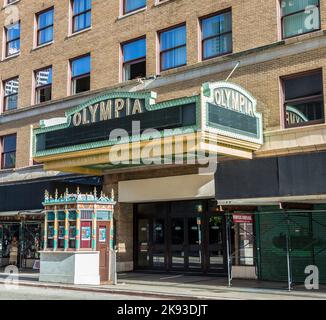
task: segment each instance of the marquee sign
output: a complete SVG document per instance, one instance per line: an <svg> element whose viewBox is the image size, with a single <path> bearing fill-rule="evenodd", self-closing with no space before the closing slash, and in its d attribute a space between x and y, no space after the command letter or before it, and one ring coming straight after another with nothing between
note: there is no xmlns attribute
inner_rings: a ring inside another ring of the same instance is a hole
<svg viewBox="0 0 326 320"><path fill-rule="evenodd" d="M105 99L99 102L94 103L87 106L81 110L78 110L70 116L72 117L71 126L76 127L83 125L91 124L102 121L106 121L145 112L146 110L145 106L146 102L146 99L132 98L113 98L109 99Z"/></svg>
<svg viewBox="0 0 326 320"><path fill-rule="evenodd" d="M202 118L204 130L221 135L262 145L263 143L263 138L262 115L256 111L257 101L249 92L235 84L227 82L217 82L215 83L204 83L202 90Z"/></svg>
<svg viewBox="0 0 326 320"><path fill-rule="evenodd" d="M200 105L198 96L181 98L160 103L156 103L157 94L154 92L115 92L110 92L93 99L68 111L65 117L41 121L41 128L34 130L34 154L36 157L80 150L90 149L135 141L146 138L146 135L142 135L143 131L154 129L159 131L180 129L180 133L190 128L196 128L199 121L199 113ZM119 140L119 134L123 131L128 134L128 141L123 140ZM135 134L134 125L139 125L139 130Z"/></svg>
<svg viewBox="0 0 326 320"><path fill-rule="evenodd" d="M33 141L33 155L36 161L43 163L53 170L64 169L70 172L76 172L87 173L92 172L99 173L111 168L111 156L120 161L120 155L115 155L115 150L125 150L123 166L139 154L139 159L143 150L147 151L155 144L157 150L167 152L167 158L160 154L156 159L179 158L201 158L204 154L225 155L251 159L253 152L259 149L263 143L262 122L262 115L256 111L257 102L250 93L237 85L226 82L204 83L201 89L201 95L195 95L156 103L157 96L155 92L107 92L69 110L63 118L55 118L42 121L40 127L34 130ZM183 148L190 146L190 151L175 146L179 143ZM186 137L191 143L184 143ZM172 147L168 147L170 139ZM134 150L138 145L140 150Z"/></svg>

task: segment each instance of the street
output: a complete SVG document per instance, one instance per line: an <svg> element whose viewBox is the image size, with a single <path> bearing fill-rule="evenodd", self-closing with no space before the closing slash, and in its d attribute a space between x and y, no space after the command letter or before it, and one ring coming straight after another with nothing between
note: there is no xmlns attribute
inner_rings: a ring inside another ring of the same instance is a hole
<svg viewBox="0 0 326 320"><path fill-rule="evenodd" d="M7 286L3 284L0 284L0 300L146 300L151 300L150 298L138 296L116 295L105 293L90 292L71 290L58 289L38 288L22 286Z"/></svg>

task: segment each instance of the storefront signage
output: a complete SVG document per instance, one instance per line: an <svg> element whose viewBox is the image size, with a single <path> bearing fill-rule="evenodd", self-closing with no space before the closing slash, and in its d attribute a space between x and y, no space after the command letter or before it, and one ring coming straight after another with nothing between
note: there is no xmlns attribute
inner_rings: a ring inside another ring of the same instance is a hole
<svg viewBox="0 0 326 320"><path fill-rule="evenodd" d="M250 214L233 214L233 222L236 223L252 223L253 221L253 216Z"/></svg>
<svg viewBox="0 0 326 320"><path fill-rule="evenodd" d="M34 141L34 153L37 155L44 155L65 147L65 151L74 150L79 146L83 149L89 146L94 147L94 144L101 145L112 145L120 143L125 143L125 140L121 141L120 136L123 131L124 137L130 141L142 138L143 132L154 130L161 131L175 129L192 128L198 125L198 121L199 97L188 97L160 103L155 102L157 96L155 92L112 92L91 100L68 111L65 118L58 118L58 121L41 121L41 128L35 130Z"/></svg>
<svg viewBox="0 0 326 320"><path fill-rule="evenodd" d="M106 121L145 112L145 99L118 98L114 99L107 99L87 106L81 110L76 112L72 116L72 126L77 127L82 125L86 125L102 121Z"/></svg>
<svg viewBox="0 0 326 320"><path fill-rule="evenodd" d="M262 115L256 111L257 101L249 92L237 85L229 82L217 82L215 83L204 83L202 90L202 115L205 130L225 136L254 143L263 144L263 138Z"/></svg>

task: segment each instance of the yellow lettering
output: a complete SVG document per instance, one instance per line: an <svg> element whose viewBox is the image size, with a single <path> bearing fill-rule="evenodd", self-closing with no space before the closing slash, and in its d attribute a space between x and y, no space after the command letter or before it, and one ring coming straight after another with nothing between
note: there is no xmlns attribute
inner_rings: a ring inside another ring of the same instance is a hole
<svg viewBox="0 0 326 320"><path fill-rule="evenodd" d="M100 103L100 121L104 121L108 120L112 118L112 101L110 100L106 102L104 102L104 101Z"/></svg>
<svg viewBox="0 0 326 320"><path fill-rule="evenodd" d="M94 123L96 122L96 115L98 108L98 104L93 105L89 106L89 110L91 115L91 122Z"/></svg>
<svg viewBox="0 0 326 320"><path fill-rule="evenodd" d="M116 99L115 102L115 117L118 118L120 117L120 112L123 110L124 106L124 100L122 99Z"/></svg>

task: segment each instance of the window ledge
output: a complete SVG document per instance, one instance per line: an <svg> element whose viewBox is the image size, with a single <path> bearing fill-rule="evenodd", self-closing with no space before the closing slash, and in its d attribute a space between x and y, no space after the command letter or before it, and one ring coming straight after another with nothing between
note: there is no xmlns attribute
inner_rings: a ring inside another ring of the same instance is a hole
<svg viewBox="0 0 326 320"><path fill-rule="evenodd" d="M3 62L8 61L17 57L20 56L20 51L19 53L5 57L0 61Z"/></svg>
<svg viewBox="0 0 326 320"><path fill-rule="evenodd" d="M294 134L298 133L302 134L305 133L309 133L312 131L324 129L326 128L326 123L324 122L325 123L313 124L306 125L299 127L301 126L295 127L291 127L287 128L283 127L273 130L265 131L264 135L269 137L272 136L283 134Z"/></svg>
<svg viewBox="0 0 326 320"><path fill-rule="evenodd" d="M117 20L121 20L133 15L137 14L141 12L143 12L147 10L147 6L142 8L141 8L134 11L130 12L126 14L120 15L117 19Z"/></svg>
<svg viewBox="0 0 326 320"><path fill-rule="evenodd" d="M68 39L74 37L87 32L91 30L92 30L92 26L87 28L86 28L76 32L70 34L65 38Z"/></svg>
<svg viewBox="0 0 326 320"><path fill-rule="evenodd" d="M45 47L52 45L54 42L55 41L52 41L41 45L39 45L31 49L31 52L36 51Z"/></svg>
<svg viewBox="0 0 326 320"><path fill-rule="evenodd" d="M163 0L161 1L155 0L154 6L152 7L158 7L167 3L174 1L175 0Z"/></svg>
<svg viewBox="0 0 326 320"><path fill-rule="evenodd" d="M16 167L14 168L2 168L4 169L0 168L0 172L2 173L6 173L6 172L10 173L11 172L15 172L16 171Z"/></svg>
<svg viewBox="0 0 326 320"><path fill-rule="evenodd" d="M324 35L324 30L319 29L314 31L313 31L298 35L282 39L285 43L286 44L291 44L297 42Z"/></svg>
<svg viewBox="0 0 326 320"><path fill-rule="evenodd" d="M6 110L1 113L1 115L6 116L7 115L14 114L17 110L19 108L17 108L10 110Z"/></svg>

